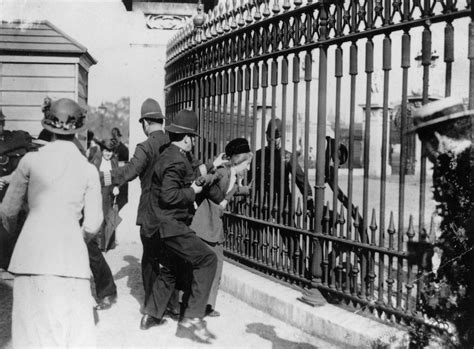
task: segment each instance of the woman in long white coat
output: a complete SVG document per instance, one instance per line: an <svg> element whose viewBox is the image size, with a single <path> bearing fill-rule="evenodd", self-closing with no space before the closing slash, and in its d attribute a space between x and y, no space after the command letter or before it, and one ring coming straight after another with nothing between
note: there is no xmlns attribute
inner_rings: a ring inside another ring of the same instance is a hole
<svg viewBox="0 0 474 349"><path fill-rule="evenodd" d="M90 272L88 254L84 238L84 234L95 234L102 222L101 193L98 172L80 152L73 141L75 134L85 128L85 114L78 104L69 99L61 99L53 102L47 99L43 108L45 116L42 122L43 127L54 134L53 141L36 152L26 154L18 165L0 209L1 220L8 230L13 231L12 223L23 205L27 203L29 212L16 244L8 270L14 275L12 322L12 347L60 347L95 346L95 329L93 311L93 301L90 288Z"/></svg>

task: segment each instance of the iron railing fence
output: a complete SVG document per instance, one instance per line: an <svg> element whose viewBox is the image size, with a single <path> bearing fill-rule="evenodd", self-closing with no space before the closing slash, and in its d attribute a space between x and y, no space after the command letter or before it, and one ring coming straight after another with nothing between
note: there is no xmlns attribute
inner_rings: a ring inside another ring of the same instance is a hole
<svg viewBox="0 0 474 349"><path fill-rule="evenodd" d="M235 199L225 216L227 255L282 279L299 284L308 290L305 300L311 303L311 289L317 288L356 307L373 311L382 317L400 322L424 321L417 306L428 264L425 253L408 253L414 241L427 245L436 235L435 203L431 199L431 173L422 147L414 135L407 135L413 109L441 96L459 95L474 107L474 26L471 21L470 1L440 0L392 1L364 0L303 2L299 0L244 1L223 4L207 14L199 13L168 45L166 71L166 113L171 117L181 108L192 108L200 115L200 137L195 152L205 161L221 152L228 141L236 137L247 137L255 155L250 173L252 193L247 199ZM266 125L277 118L282 120L281 145L267 141ZM362 170L355 169L355 152L361 148ZM346 169L340 168L344 155L343 142L348 150ZM361 143L355 139L355 131L363 131ZM341 129L348 130L348 138L341 139Z"/></svg>

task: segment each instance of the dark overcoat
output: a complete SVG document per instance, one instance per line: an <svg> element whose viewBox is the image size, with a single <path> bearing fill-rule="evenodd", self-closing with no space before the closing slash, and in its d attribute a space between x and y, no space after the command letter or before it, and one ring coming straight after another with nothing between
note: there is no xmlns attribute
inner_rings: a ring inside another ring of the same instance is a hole
<svg viewBox="0 0 474 349"><path fill-rule="evenodd" d="M195 170L187 154L175 145L171 143L162 152L156 162L151 186L150 199L147 212L148 221L146 222L145 235L152 235L159 232L161 238L165 238L182 235L192 232L189 226L195 211L194 209L195 193L191 186L196 177Z"/></svg>
<svg viewBox="0 0 474 349"><path fill-rule="evenodd" d="M141 194L138 207L137 219L136 224L141 226L149 219L147 209L150 194L151 180L153 173L153 168L160 153L160 148L169 142L169 136L162 131L155 131L150 134L147 140L137 145L132 159L123 166L111 171L111 180L113 185L122 185L138 177L140 178L141 188ZM101 180L103 185L103 173L101 173Z"/></svg>

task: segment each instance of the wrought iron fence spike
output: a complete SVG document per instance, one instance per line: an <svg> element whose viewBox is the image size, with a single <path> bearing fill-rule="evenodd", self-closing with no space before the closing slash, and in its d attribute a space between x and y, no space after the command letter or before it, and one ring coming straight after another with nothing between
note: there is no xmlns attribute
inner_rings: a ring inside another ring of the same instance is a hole
<svg viewBox="0 0 474 349"><path fill-rule="evenodd" d="M412 240L415 235L415 233L413 223L413 215L410 214L409 219L409 224L408 228L407 235L410 241Z"/></svg>
<svg viewBox="0 0 474 349"><path fill-rule="evenodd" d="M375 231L377 229L376 214L375 208L373 208L372 212L372 216L371 220L370 229L374 230Z"/></svg>

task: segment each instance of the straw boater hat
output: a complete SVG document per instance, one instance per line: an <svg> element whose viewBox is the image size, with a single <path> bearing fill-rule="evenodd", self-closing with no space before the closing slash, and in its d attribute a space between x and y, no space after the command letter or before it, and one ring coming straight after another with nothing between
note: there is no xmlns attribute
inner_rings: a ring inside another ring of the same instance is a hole
<svg viewBox="0 0 474 349"><path fill-rule="evenodd" d="M54 101L47 97L44 101L42 109L44 116L42 123L43 128L53 133L65 135L78 133L85 129L86 125L85 122L86 115L85 110L80 107L76 102L68 98L64 98Z"/></svg>
<svg viewBox="0 0 474 349"><path fill-rule="evenodd" d="M190 110L183 109L174 116L172 121L170 125L165 126L165 130L171 133L184 134L190 134L198 136L198 118L195 112Z"/></svg>
<svg viewBox="0 0 474 349"><path fill-rule="evenodd" d="M141 109L141 116L139 120L140 123L143 119L150 120L164 120L166 119L162 112L161 108L158 102L151 98L147 98L143 103Z"/></svg>
<svg viewBox="0 0 474 349"><path fill-rule="evenodd" d="M407 131L409 132L407 133L418 132L428 127L456 120L460 118L466 117L474 114L474 110L466 110L466 109L461 99L454 97L449 97L429 103L416 110L413 115L413 119L414 127Z"/></svg>

